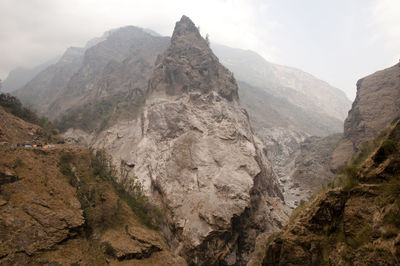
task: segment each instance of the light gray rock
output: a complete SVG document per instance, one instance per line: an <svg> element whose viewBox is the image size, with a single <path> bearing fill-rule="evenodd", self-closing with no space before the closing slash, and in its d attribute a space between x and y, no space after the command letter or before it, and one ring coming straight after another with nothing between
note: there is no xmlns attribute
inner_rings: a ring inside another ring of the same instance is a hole
<svg viewBox="0 0 400 266"><path fill-rule="evenodd" d="M135 164L134 173L141 180L148 195L166 211L169 228L165 230L171 245L191 263L202 265L224 263L229 265L246 263L256 237L261 232L278 230L287 218L283 205L283 197L271 167L265 155L262 143L254 137L246 111L240 107L237 94L237 85L230 72L220 64L199 34L197 29L188 17L184 17L176 25L171 45L162 57L158 59L151 80L146 104L140 116L130 121L120 122L95 137L91 143L94 147L107 149L116 161L121 159Z"/></svg>

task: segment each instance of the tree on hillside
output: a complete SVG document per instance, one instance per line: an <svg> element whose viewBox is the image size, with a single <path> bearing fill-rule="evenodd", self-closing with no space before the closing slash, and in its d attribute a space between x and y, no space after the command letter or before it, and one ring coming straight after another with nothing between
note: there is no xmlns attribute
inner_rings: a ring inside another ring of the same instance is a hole
<svg viewBox="0 0 400 266"><path fill-rule="evenodd" d="M0 92L2 89L2 79L0 79Z"/></svg>

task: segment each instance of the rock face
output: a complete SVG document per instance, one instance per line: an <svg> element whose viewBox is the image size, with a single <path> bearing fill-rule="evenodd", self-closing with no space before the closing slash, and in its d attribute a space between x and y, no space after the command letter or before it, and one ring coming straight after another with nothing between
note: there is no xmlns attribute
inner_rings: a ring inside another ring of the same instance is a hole
<svg viewBox="0 0 400 266"><path fill-rule="evenodd" d="M0 106L0 132L4 132L0 138L0 265L7 265L130 265L185 265L185 260L172 254L163 238L159 233L144 226L124 201L118 196L110 182L95 176L92 166L93 156L87 149L64 145L58 145L49 149L17 147L16 144L39 139L35 132L39 127L28 123L6 112Z"/></svg>
<svg viewBox="0 0 400 266"><path fill-rule="evenodd" d="M265 156L261 142L254 137L246 111L240 107L236 82L231 73L220 64L190 19L184 16L176 25L170 46L163 55L159 57L149 83L148 95L143 112L138 119L127 122L121 122L102 133L92 142L95 147L105 147L116 158L121 158L135 165L135 174L142 180L147 191L166 211L168 219L168 228L163 229L170 240L170 244L191 264L204 265L217 264L240 265L246 262L256 236L261 232L278 230L287 215L283 212L282 195L270 165Z"/></svg>
<svg viewBox="0 0 400 266"><path fill-rule="evenodd" d="M400 115L400 83L400 63L387 69L379 71L358 81L357 84L357 94L355 100L344 125L344 138L335 152L333 156L332 165L334 169L346 163L354 154L359 151L364 142L372 140L376 134L388 126L394 119Z"/></svg>
<svg viewBox="0 0 400 266"><path fill-rule="evenodd" d="M261 138L267 148L268 156L284 190L285 201L292 207L303 199L307 198L313 191L309 192L310 186L304 185L293 178L295 172L306 170L304 166L302 170L297 169L296 159L302 152L301 148L305 139L317 141L312 145L318 145L320 142L310 136L324 137L343 131L343 121L346 116L351 104L343 92L316 78L309 74L297 69L270 63L254 52L231 48L220 45L212 45L213 49L219 57L223 64L233 71L240 87L239 94L241 102L248 112L256 135ZM329 164L323 165L321 160L318 164L308 168L316 179L326 175L333 176L329 171ZM315 180L315 184L320 184L326 181L323 177L320 181Z"/></svg>
<svg viewBox="0 0 400 266"><path fill-rule="evenodd" d="M266 248L263 256L254 257L253 262L261 262L265 265L398 265L400 258L400 229L399 219L400 207L399 196L400 183L398 174L400 170L400 124L397 122L391 125L384 136L380 137L378 148L361 165L348 168L337 181L344 180L338 187L329 189L321 194L308 204L302 206L291 219L288 225L278 234L270 237L266 242Z"/></svg>

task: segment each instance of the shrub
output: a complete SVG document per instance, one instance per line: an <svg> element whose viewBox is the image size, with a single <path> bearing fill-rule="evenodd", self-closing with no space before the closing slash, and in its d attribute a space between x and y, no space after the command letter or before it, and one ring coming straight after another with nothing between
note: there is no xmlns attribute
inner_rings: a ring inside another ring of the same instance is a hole
<svg viewBox="0 0 400 266"><path fill-rule="evenodd" d="M391 123L391 125L393 125L397 123L400 119L400 115L394 119Z"/></svg>
<svg viewBox="0 0 400 266"><path fill-rule="evenodd" d="M31 110L30 109L23 106L19 99L9 94L0 93L0 105L8 112L26 121L31 123L38 124L39 120L39 119L35 113Z"/></svg>
<svg viewBox="0 0 400 266"><path fill-rule="evenodd" d="M386 139L388 140L385 140L379 149L378 149L373 158L374 162L375 162L378 164L382 163L387 157L397 151L397 147L396 142L390 139Z"/></svg>
<svg viewBox="0 0 400 266"><path fill-rule="evenodd" d="M158 229L164 218L161 210L152 204L144 193L143 188L137 177L130 177L130 171L125 166L125 162L121 161L120 170L119 174L112 162L111 156L107 154L104 150L99 150L95 152L91 151L89 155L89 166L86 174L81 173L79 180L70 165L75 162L72 154L65 152L61 154L59 168L61 173L69 178L70 184L77 188L77 192L84 214L85 219L89 227L93 227L100 224L103 227L115 224L115 218L112 213L118 211L120 204L119 200L113 210L109 210L109 206L103 203L106 194L107 184L112 185L116 194L127 204L143 224L153 229ZM95 184L92 183L95 179Z"/></svg>
<svg viewBox="0 0 400 266"><path fill-rule="evenodd" d="M365 243L369 241L372 234L372 230L371 226L367 224L362 227L361 228L355 235L351 237L347 237L346 239L347 245L348 243L351 247L356 249L363 245Z"/></svg>
<svg viewBox="0 0 400 266"><path fill-rule="evenodd" d="M354 187L358 184L358 178L357 180L358 172L358 167L355 165L350 165L352 166L347 166L343 167L338 170L338 174L333 182L334 186L339 186L343 187L343 189L347 191Z"/></svg>

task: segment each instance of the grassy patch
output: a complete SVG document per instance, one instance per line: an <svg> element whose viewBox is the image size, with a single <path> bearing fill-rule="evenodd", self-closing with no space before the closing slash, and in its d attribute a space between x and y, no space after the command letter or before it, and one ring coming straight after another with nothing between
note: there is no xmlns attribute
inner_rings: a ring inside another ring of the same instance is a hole
<svg viewBox="0 0 400 266"><path fill-rule="evenodd" d="M27 107L23 106L19 99L9 94L0 93L0 104L6 111L23 120L30 123L35 124L41 127L36 133L45 141L50 142L57 142L62 141L62 137L59 134L59 132L51 122L45 117L39 117L34 111Z"/></svg>
<svg viewBox="0 0 400 266"><path fill-rule="evenodd" d="M372 141L365 142L360 149L360 151L355 155L351 161L351 164L359 165L367 159L377 148L385 137L387 137L390 131L390 128L387 128L379 133Z"/></svg>
<svg viewBox="0 0 400 266"><path fill-rule="evenodd" d="M360 247L364 244L368 242L369 242L370 239L372 234L372 229L370 225L368 224L366 225L364 225L357 233L357 234L351 237L347 237L346 240L347 244L353 248L356 249Z"/></svg>
<svg viewBox="0 0 400 266"><path fill-rule="evenodd" d="M301 204L295 209L293 211L289 219L289 224L293 223L300 215L308 205L310 203L308 202L303 200L299 203Z"/></svg>
<svg viewBox="0 0 400 266"><path fill-rule="evenodd" d="M358 168L355 164L350 166L346 166L339 169L336 177L334 181L332 182L330 186L335 187L342 187L346 192L354 187L359 183L357 178L358 172Z"/></svg>
<svg viewBox="0 0 400 266"><path fill-rule="evenodd" d="M94 102L86 104L79 108L69 111L59 120L55 122L56 125L63 133L70 128L78 128L87 132L100 131L112 125L119 120L130 119L134 118L138 114L141 107L145 101L145 96L137 96L133 98L120 96L113 96L115 97L110 97Z"/></svg>
<svg viewBox="0 0 400 266"><path fill-rule="evenodd" d="M79 157L75 158L74 154L65 152L61 154L59 165L60 172L69 179L69 183L77 189L77 193L89 231L94 228L104 228L117 225L120 219L116 217L121 207L121 201L124 201L131 209L143 224L153 229L158 229L159 225L163 222L163 214L158 208L152 205L144 193L141 184L136 177L132 178L127 171L123 171L124 165L121 164L120 174L113 165L110 157L103 149L96 152L91 151L83 158ZM116 202L111 202L109 193L113 189L119 198ZM84 165L80 164L78 160L85 161Z"/></svg>
<svg viewBox="0 0 400 266"><path fill-rule="evenodd" d="M384 141L381 146L377 151L373 157L374 162L375 162L378 164L382 163L382 162L388 158L388 156L392 154L397 151L397 146L396 142L390 139L388 139Z"/></svg>

